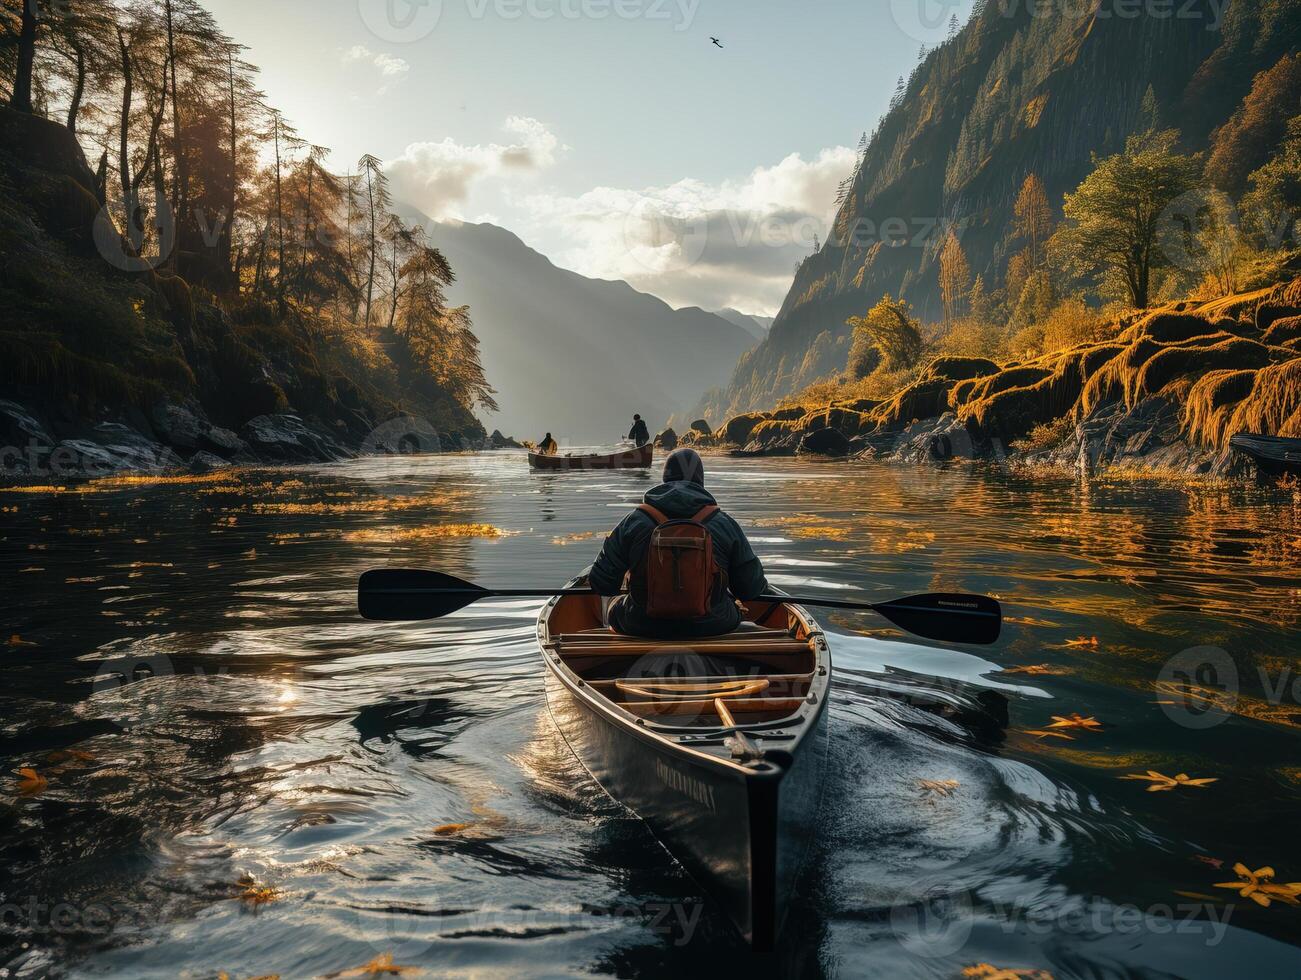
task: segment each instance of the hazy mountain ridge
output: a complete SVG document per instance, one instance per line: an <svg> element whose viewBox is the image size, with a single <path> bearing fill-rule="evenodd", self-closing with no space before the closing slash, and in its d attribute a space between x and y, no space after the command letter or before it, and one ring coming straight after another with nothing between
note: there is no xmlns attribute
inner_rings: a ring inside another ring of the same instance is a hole
<svg viewBox="0 0 1301 980"><path fill-rule="evenodd" d="M624 281L596 280L557 266L510 231L491 224L434 222L408 208L406 216L426 226L431 243L441 250L457 272L457 280L447 291L451 304L469 304L487 378L496 389L500 411L486 419L487 426L534 440L549 430L561 441L609 443L627 432L634 413L641 413L653 428L690 409L703 392L726 381L736 361L757 340L748 328L695 307L674 310L656 297L638 291Z"/></svg>
<svg viewBox="0 0 1301 980"><path fill-rule="evenodd" d="M1240 0L1224 9L1209 3L1187 4L1181 17L1121 16L1106 3L1088 16L1029 13L1024 5L982 4L957 36L926 55L868 144L825 245L801 265L768 337L741 359L726 390L708 395L698 410L713 419L772 405L779 397L844 368L848 351L847 316L862 314L886 292L904 296L923 319L938 319L937 252L946 226L956 227L972 270L991 289L1003 276L1013 246L1008 234L1018 187L1029 172L1038 173L1059 216L1062 194L1075 188L1091 168L1091 156L1119 151L1126 136L1144 126L1143 97L1150 86L1156 98L1159 125L1179 127L1189 150L1205 149L1207 138L1237 108L1255 76L1296 46L1301 30L1301 6L1289 0ZM862 234L892 218L904 221L903 242L892 246L879 234Z"/></svg>

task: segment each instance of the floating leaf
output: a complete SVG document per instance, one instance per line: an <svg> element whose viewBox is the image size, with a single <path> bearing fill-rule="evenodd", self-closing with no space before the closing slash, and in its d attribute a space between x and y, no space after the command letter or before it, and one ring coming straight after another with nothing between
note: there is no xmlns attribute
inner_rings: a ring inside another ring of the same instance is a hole
<svg viewBox="0 0 1301 980"><path fill-rule="evenodd" d="M1193 859L1208 865L1218 870L1224 865L1224 860L1200 854L1194 854Z"/></svg>
<svg viewBox="0 0 1301 980"><path fill-rule="evenodd" d="M241 890L237 897L241 901L256 907L274 902L283 897L284 893L281 889L260 883L251 875L243 875L237 883Z"/></svg>
<svg viewBox="0 0 1301 980"><path fill-rule="evenodd" d="M1101 730L1102 726L1094 717L1084 717L1077 713L1066 716L1052 716L1053 720L1047 727L1051 729L1062 728L1079 728L1090 731L1096 731Z"/></svg>
<svg viewBox="0 0 1301 980"><path fill-rule="evenodd" d="M1051 737L1067 740L1074 740L1074 737L1058 731L1036 730L1026 730L1027 734L1035 735L1040 738Z"/></svg>
<svg viewBox="0 0 1301 980"><path fill-rule="evenodd" d="M1046 676L1063 675L1071 672L1066 668L1047 664L1035 664L1004 668L1002 673L1011 674L1022 674L1036 676Z"/></svg>
<svg viewBox="0 0 1301 980"><path fill-rule="evenodd" d="M1213 887L1237 890L1241 898L1249 898L1263 907L1269 907L1273 901L1280 901L1286 904L1296 906L1301 905L1301 882L1281 884L1274 882L1275 872L1271 866L1262 867L1253 871L1239 861L1233 865L1233 870L1241 879L1236 882L1215 883Z"/></svg>
<svg viewBox="0 0 1301 980"><path fill-rule="evenodd" d="M66 750L56 750L49 753L46 758L52 764L58 765L76 762L90 763L96 761L96 756L88 752L72 749Z"/></svg>
<svg viewBox="0 0 1301 980"><path fill-rule="evenodd" d="M416 975L422 973L421 969L411 966L394 965L392 953L385 953L361 967L326 975L328 979L352 977Z"/></svg>
<svg viewBox="0 0 1301 980"><path fill-rule="evenodd" d="M951 796L960 784L957 780L950 779L946 780L930 780L922 779L917 781L923 795L930 794L941 796Z"/></svg>
<svg viewBox="0 0 1301 980"><path fill-rule="evenodd" d="M1097 636L1087 637L1082 636L1075 639L1066 641L1061 645L1067 648L1086 648L1095 649L1099 647L1100 642Z"/></svg>
<svg viewBox="0 0 1301 980"><path fill-rule="evenodd" d="M1047 971L1035 969L1018 969L997 967L987 963L980 963L962 968L962 976L982 980L1054 980L1053 975Z"/></svg>
<svg viewBox="0 0 1301 980"><path fill-rule="evenodd" d="M1185 773L1179 773L1174 777L1170 777L1153 770L1148 770L1146 774L1128 774L1117 778L1128 780L1146 781L1152 784L1148 788L1148 792L1170 791L1180 786L1202 787L1219 780L1215 778L1191 778Z"/></svg>
<svg viewBox="0 0 1301 980"><path fill-rule="evenodd" d="M37 795L45 790L48 786L48 780L33 768L29 767L24 767L17 770L17 786L19 794L25 796Z"/></svg>
<svg viewBox="0 0 1301 980"><path fill-rule="evenodd" d="M472 823L449 823L433 828L433 833L441 836L454 835L472 826Z"/></svg>
<svg viewBox="0 0 1301 980"><path fill-rule="evenodd" d="M34 647L39 644L22 639L19 634L14 634L7 640L7 645L11 647Z"/></svg>

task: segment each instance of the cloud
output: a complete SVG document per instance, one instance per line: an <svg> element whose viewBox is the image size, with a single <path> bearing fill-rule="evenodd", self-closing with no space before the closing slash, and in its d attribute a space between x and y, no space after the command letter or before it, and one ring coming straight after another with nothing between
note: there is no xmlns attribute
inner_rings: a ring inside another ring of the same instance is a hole
<svg viewBox="0 0 1301 980"><path fill-rule="evenodd" d="M776 312L789 287L796 264L811 252L814 238L824 239L834 213L837 184L852 171L856 155L850 147L826 148L809 161L794 152L774 165L757 167L744 178L713 183L687 178L670 185L638 190L598 187L576 197L534 193L520 201L534 232L552 239L558 235L568 244L552 256L558 264L593 277L622 279L677 306L732 307L759 312Z"/></svg>
<svg viewBox="0 0 1301 980"><path fill-rule="evenodd" d="M502 129L514 137L510 143L460 144L449 137L441 141L410 144L400 156L385 163L395 198L410 203L433 218L457 217L475 185L489 177L510 178L528 176L552 166L559 151L565 149L544 123L530 117L512 116L505 120Z"/></svg>
<svg viewBox="0 0 1301 980"><path fill-rule="evenodd" d="M387 94L394 84L406 77L410 70L410 64L403 59L382 52L378 53L373 52L364 45L356 45L342 52L341 59L344 65L367 64L377 69L381 77L386 80L379 88L376 94L381 95Z"/></svg>

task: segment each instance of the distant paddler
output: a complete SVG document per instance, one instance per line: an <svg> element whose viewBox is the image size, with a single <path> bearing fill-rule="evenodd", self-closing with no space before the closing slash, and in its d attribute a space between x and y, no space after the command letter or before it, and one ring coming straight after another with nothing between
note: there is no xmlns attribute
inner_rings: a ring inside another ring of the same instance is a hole
<svg viewBox="0 0 1301 980"><path fill-rule="evenodd" d="M555 455L558 451L558 446L551 433L547 432L543 439L538 444L537 449L540 454L549 455Z"/></svg>

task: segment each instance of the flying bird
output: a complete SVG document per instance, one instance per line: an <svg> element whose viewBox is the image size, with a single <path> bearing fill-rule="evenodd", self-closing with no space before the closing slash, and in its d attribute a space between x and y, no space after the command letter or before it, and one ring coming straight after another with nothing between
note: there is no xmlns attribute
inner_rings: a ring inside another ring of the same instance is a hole
<svg viewBox="0 0 1301 980"><path fill-rule="evenodd" d="M723 45L719 39L711 36L710 41L721 49Z"/></svg>

